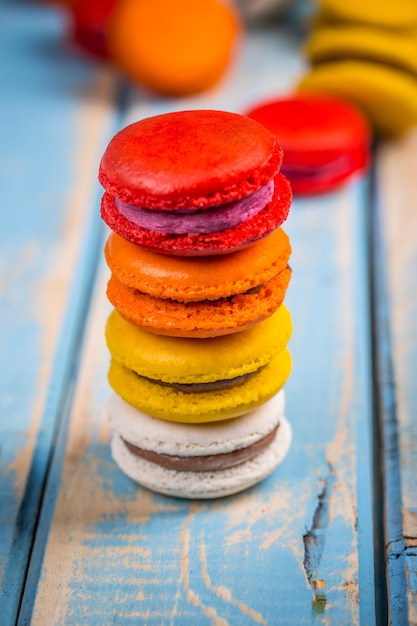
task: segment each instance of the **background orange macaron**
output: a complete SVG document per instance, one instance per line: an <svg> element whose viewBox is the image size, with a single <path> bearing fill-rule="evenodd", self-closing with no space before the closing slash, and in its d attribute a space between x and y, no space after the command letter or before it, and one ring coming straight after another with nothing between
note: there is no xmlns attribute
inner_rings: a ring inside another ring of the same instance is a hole
<svg viewBox="0 0 417 626"><path fill-rule="evenodd" d="M128 75L150 88L163 93L173 95L183 95L202 91L216 83L224 73L231 59L240 29L240 19L230 5L218 0L119 0L113 13L109 27L108 43L112 58Z"/></svg>

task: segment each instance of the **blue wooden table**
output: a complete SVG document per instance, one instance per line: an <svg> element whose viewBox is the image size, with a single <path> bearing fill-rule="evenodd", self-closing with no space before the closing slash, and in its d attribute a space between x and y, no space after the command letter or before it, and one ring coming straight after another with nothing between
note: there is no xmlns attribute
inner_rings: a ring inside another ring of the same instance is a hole
<svg viewBox="0 0 417 626"><path fill-rule="evenodd" d="M111 67L78 55L66 46L64 14L52 6L3 1L0 5L1 130L0 399L0 624L71 625L144 624L155 625L342 625L417 624L417 278L417 131L399 142L377 146L372 174L365 180L354 179L339 193L295 201L286 228L291 238L293 278L286 301L295 321L291 348L295 367L287 388L287 413L294 429L293 445L283 465L265 482L241 494L214 502L184 501L153 494L128 480L111 461L106 410L108 356L102 331L110 308L104 293L108 276L102 252L106 231L99 217L100 188L96 181L99 159L112 134L129 122L161 112L189 108L215 108L241 112L263 98L288 92L305 68L298 35L287 26L257 28L248 33L229 72L216 88L196 97L173 100L160 98L127 82Z"/></svg>

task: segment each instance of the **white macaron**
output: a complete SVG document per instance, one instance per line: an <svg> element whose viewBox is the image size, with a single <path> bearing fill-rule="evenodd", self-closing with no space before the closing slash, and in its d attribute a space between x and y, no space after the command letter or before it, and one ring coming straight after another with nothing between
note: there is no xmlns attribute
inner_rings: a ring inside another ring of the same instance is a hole
<svg viewBox="0 0 417 626"><path fill-rule="evenodd" d="M242 417L209 424L185 424L166 421L151 417L126 403L116 394L112 394L108 407L110 424L114 432L111 446L113 458L125 474L143 486L160 493L176 497L207 499L231 495L252 486L269 475L279 465L286 455L290 446L292 434L291 427L284 415L284 394L282 390L266 403ZM244 460L230 467L212 470L187 470L170 469L160 464L159 459L178 459L182 462L193 464L200 459L233 458L243 453ZM151 460L141 457L151 452ZM252 455L248 450L254 450Z"/></svg>

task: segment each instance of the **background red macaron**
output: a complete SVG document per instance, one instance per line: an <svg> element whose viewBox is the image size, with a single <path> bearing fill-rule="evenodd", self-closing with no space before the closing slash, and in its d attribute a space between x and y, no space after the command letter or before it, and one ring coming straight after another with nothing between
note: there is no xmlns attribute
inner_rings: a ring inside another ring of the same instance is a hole
<svg viewBox="0 0 417 626"><path fill-rule="evenodd" d="M248 116L262 124L276 135L283 148L284 156L281 171L290 181L294 194L306 195L320 193L336 189L356 172L365 170L369 162L371 131L365 118L355 106L340 99L323 95L296 95L291 97L274 99L260 103L247 112Z"/></svg>
<svg viewBox="0 0 417 626"><path fill-rule="evenodd" d="M74 0L68 8L70 25L70 36L71 40L87 52L97 57L105 58L109 58L110 54L108 44L108 32L110 17L117 0Z"/></svg>

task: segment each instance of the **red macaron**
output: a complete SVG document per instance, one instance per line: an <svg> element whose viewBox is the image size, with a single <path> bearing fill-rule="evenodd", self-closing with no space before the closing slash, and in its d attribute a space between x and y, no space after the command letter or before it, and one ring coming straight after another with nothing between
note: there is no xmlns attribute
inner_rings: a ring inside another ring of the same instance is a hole
<svg viewBox="0 0 417 626"><path fill-rule="evenodd" d="M97 57L106 58L110 57L108 46L108 32L110 17L117 0L74 0L72 4L68 7L71 23L70 28L70 36L73 41L85 51Z"/></svg>
<svg viewBox="0 0 417 626"><path fill-rule="evenodd" d="M292 197L289 183L279 172L282 161L282 150L274 134L257 122L236 113L208 110L194 110L165 114L145 119L130 125L115 135L105 151L100 166L99 179L106 191L103 197L101 215L110 228L128 241L160 253L188 256L223 254L241 249L262 238L280 226L288 214Z"/></svg>
<svg viewBox="0 0 417 626"><path fill-rule="evenodd" d="M370 156L371 131L365 118L355 106L343 100L324 95L296 95L291 97L274 99L259 104L247 112L248 116L262 124L276 135L284 151L284 158L281 171L289 179L294 194L302 195L317 194L337 189L355 173L366 170Z"/></svg>

